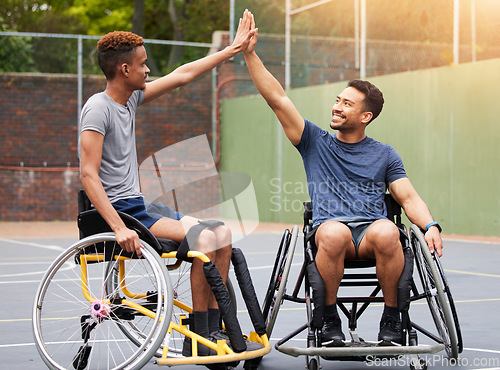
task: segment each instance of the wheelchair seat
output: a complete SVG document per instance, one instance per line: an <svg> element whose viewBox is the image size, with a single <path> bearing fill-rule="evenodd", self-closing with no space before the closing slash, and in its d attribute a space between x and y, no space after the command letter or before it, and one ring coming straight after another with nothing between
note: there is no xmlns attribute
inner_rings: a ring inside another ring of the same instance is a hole
<svg viewBox="0 0 500 370"><path fill-rule="evenodd" d="M78 215L77 222L80 234L80 239L96 234L106 232L112 232L112 230L99 213L92 206L84 190L80 190L78 193ZM155 237L143 224L133 217L123 212L117 211L119 215L127 227L137 232L140 238L150 245L160 254L176 251L179 247L179 243L169 239L159 238Z"/></svg>
<svg viewBox="0 0 500 370"><path fill-rule="evenodd" d="M401 216L402 210L400 205L393 199L391 195L387 193L384 198L388 219L395 223L399 230L401 239L403 245L403 241L408 238L405 226L401 223ZM345 260L345 265L343 266L347 269L352 269L373 267L377 264L374 259L357 259L355 260ZM306 239L310 236L306 235L312 230L312 203L310 202L304 202L304 231ZM310 241L314 244L314 240Z"/></svg>

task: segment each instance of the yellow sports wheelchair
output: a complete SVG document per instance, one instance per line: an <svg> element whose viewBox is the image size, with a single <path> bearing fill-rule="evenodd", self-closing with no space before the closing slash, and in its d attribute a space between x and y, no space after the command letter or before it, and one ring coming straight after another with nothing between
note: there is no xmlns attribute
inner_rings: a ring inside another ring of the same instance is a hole
<svg viewBox="0 0 500 370"><path fill-rule="evenodd" d="M81 239L58 256L48 269L41 281L35 297L32 320L34 337L37 349L46 365L54 369L139 369L155 356L157 365L203 364L211 369L225 369L243 361L246 369L257 368L261 358L271 350L266 332L266 327L242 252L238 249L233 248L232 261L237 280L255 330L247 336L243 335L236 316L236 302L230 279L225 286L215 265L201 252L183 250L183 260L179 257L179 244L169 240L156 238L138 220L123 213L119 213L127 226L138 233L143 247L142 258L123 250L116 242L114 234L99 214L91 208L86 194L82 190L79 194L79 208L78 223ZM211 341L189 330L192 305L189 278L190 264L183 261L198 258L204 262L204 272L218 303L228 340ZM192 344L192 355L187 357L182 355L184 337L189 337ZM218 354L208 356L198 356L199 345L204 345ZM251 346L253 350L246 350L249 341L259 344Z"/></svg>
<svg viewBox="0 0 500 370"><path fill-rule="evenodd" d="M401 343L364 340L357 331L358 320L366 311L370 304L384 302L374 268L375 260L345 260L345 272L341 282L336 304L346 317L348 322L350 340L343 341L341 345L326 347L321 345L321 333L325 300L324 283L315 265L316 247L312 233L312 208L310 202L304 203L304 260L293 289L287 289L287 283L298 238L299 229L296 224L291 230L285 230L280 244L264 301L263 312L266 318L267 334L271 336L280 308L284 301L306 304L306 322L278 341L274 346L278 351L296 357L305 356L307 369L315 370L320 368L320 359L331 361L364 361L370 365L400 363L400 358L405 356L411 369L426 369L427 363L421 355L432 354L445 350L449 358L456 359L463 349L460 327L452 296L439 257L429 251L422 232L417 226L411 225L409 232L401 221L401 207L386 193L385 200L388 218L398 226L405 259L405 266L398 285L398 307L401 314L402 326ZM413 312L410 319L410 307L419 301L428 304L431 320L435 325L434 331L414 321ZM302 334L304 346L300 347L290 344L297 337ZM428 344L419 343L419 333L430 339ZM364 273L368 267L373 270ZM413 277L414 269L418 273ZM302 296L300 290L305 289Z"/></svg>

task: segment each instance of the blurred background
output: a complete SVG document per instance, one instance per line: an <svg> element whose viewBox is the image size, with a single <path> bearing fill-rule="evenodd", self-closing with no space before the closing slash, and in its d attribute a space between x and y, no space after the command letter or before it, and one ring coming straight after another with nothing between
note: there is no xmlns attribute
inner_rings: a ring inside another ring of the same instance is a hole
<svg viewBox="0 0 500 370"><path fill-rule="evenodd" d="M104 88L105 82L96 60L96 44L101 35L114 30L130 30L145 37L152 78L166 74L181 65L223 48L230 43L240 16L247 7L254 13L259 29L258 53L268 68L291 93L306 112L322 109L327 117L334 97L350 78L364 78L377 81L388 98L385 110L371 134L382 141L387 139L402 155L409 173L417 177L416 183L431 207L440 213L449 232L497 236L499 200L496 164L500 158L493 148L498 137L494 111L498 89L497 61L500 56L500 1L496 0L189 0L3 0L0 5L0 199L0 221L73 220L76 215L76 192L81 186L78 176L77 132L80 109L88 97ZM273 122L272 114L261 101L250 112L243 109L257 92L250 79L242 56L238 55L193 83L140 109L137 115L137 139L139 163L163 148L198 135L207 134L217 169L246 172L256 185L261 221L290 221L300 218L299 206L285 211L286 194L293 203L305 200L300 158L289 152L289 145L274 128L268 132L256 130L242 142L241 133L245 127L260 127L262 116ZM297 174L286 181L293 185L284 189L286 177L289 173ZM325 92L303 92L316 87ZM470 131L480 127L481 135ZM471 226L471 213L477 221Z"/></svg>

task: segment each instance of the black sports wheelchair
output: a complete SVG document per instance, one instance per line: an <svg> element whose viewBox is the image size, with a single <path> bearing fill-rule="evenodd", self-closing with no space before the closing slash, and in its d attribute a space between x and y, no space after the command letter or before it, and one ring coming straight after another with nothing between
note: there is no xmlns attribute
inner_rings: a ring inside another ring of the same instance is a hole
<svg viewBox="0 0 500 370"><path fill-rule="evenodd" d="M116 242L114 234L104 220L91 205L83 190L79 194L79 208L78 223L81 239L59 255L44 275L37 291L33 308L33 329L36 346L45 364L52 369L136 369L142 367L155 356L157 365L202 364L211 369L226 369L244 360L244 369L252 369L258 366L261 358L271 350L266 333L265 321L258 303L244 256L240 249L233 249L232 262L238 283L255 330L247 336L243 335L236 316L236 300L233 286L229 278L225 286L216 266L202 253L189 250L186 240L179 244L167 239L158 239L136 219L119 212L126 225L138 233L143 247L142 258L123 250ZM226 333L222 340L211 341L189 330L192 305L190 282L190 262L194 257L204 261L204 273L218 303ZM203 222L187 231L192 241L202 229L221 225L216 222ZM182 356L184 337L191 338L191 356ZM217 355L198 356L199 345L208 347ZM254 342L247 351L249 341Z"/></svg>
<svg viewBox="0 0 500 370"><path fill-rule="evenodd" d="M374 268L375 260L353 260L345 261L345 271L339 290L337 305L347 318L351 340L344 341L344 346L330 347L322 347L320 335L323 322L324 298L324 285L315 263L316 247L313 238L307 238L312 230L312 208L310 202L304 203L304 259L293 290L289 294L286 288L300 227L296 225L290 230L285 230L281 240L271 277L263 305L263 313L266 318L267 334L270 338L281 305L286 301L305 304L307 317L304 324L277 342L274 347L279 351L295 357L305 355L307 369L320 369L320 358L325 360L368 361L398 359L406 354L411 369L425 369L427 364L424 358L419 355L436 353L445 350L449 358L456 359L463 349L460 327L452 296L439 257L435 254L430 252L421 230L412 223L409 233L401 221L401 207L387 193L385 199L388 216L399 228L401 244L404 250L405 266L398 285L398 307L401 313L402 323L402 333L401 344L364 341L356 332L358 320L372 302L384 302L375 272L362 273L364 268ZM409 307L421 299L427 302L436 330L428 330L410 319ZM300 348L289 344L290 340L305 332L305 347ZM364 287L365 295L359 296L343 296L344 292L360 291L358 287ZM431 344L419 344L417 332L431 339ZM417 277L413 277L414 268L418 272ZM299 292L303 286L303 297Z"/></svg>

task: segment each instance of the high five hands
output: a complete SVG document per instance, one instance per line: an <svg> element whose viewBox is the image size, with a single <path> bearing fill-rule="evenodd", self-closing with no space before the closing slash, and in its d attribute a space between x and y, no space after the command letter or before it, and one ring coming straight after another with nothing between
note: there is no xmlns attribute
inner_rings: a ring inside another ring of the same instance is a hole
<svg viewBox="0 0 500 370"><path fill-rule="evenodd" d="M247 9L243 13L243 18L240 18L238 28L232 44L231 46L238 52L250 52L249 49L254 50L257 39L257 33L258 29L255 26L255 22L253 14Z"/></svg>

